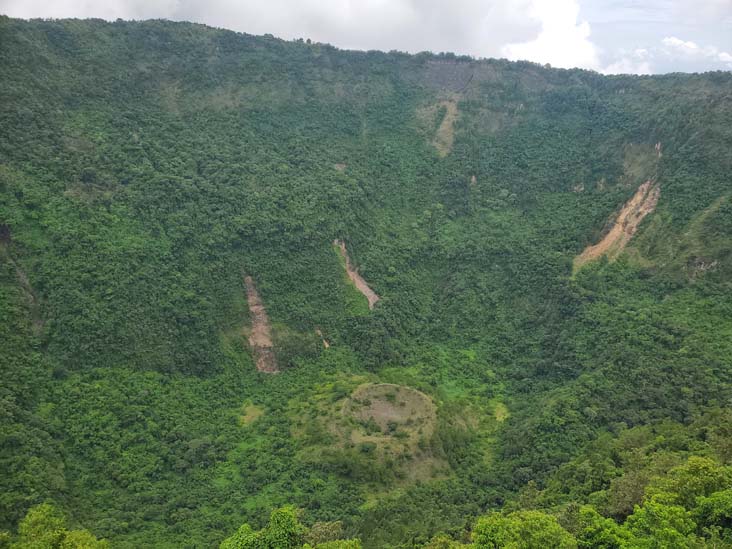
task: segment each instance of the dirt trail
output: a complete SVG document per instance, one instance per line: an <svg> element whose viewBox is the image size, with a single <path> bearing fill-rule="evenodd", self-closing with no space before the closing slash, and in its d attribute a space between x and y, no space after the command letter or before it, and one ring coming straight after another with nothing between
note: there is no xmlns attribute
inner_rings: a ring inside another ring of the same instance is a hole
<svg viewBox="0 0 732 549"><path fill-rule="evenodd" d="M256 367L258 371L268 373L275 373L279 372L274 352L271 334L271 329L267 313L256 288L254 281L251 276L246 276L244 280L246 287L248 304L250 312L251 324L251 330L249 338L249 343L255 357Z"/></svg>
<svg viewBox="0 0 732 549"><path fill-rule="evenodd" d="M380 298L368 285L351 263L346 247L345 242L337 239L338 240L334 240L334 245L337 246L341 254L345 261L347 274L358 290L367 298L369 309L373 309L376 302L378 302Z"/></svg>
<svg viewBox="0 0 732 549"><path fill-rule="evenodd" d="M616 258L634 235L644 217L655 210L660 194L660 186L651 179L640 185L633 197L623 206L611 228L599 243L587 247L574 261L575 270L588 262L606 254L611 259Z"/></svg>

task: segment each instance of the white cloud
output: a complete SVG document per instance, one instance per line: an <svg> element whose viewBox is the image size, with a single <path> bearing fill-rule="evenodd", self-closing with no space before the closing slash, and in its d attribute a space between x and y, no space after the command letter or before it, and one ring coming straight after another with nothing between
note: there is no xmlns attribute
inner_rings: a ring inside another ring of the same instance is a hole
<svg viewBox="0 0 732 549"><path fill-rule="evenodd" d="M601 73L608 74L652 74L651 64L647 61L641 61L628 57L624 57L619 59L602 69Z"/></svg>
<svg viewBox="0 0 732 549"><path fill-rule="evenodd" d="M481 57L507 57L511 59L526 59L559 67L582 67L608 72L628 72L697 71L732 68L732 0L646 0L642 3L629 0L425 0L0 0L0 12L14 17L96 17L110 20L159 18L193 21L253 34L270 33L286 39L309 38L343 48L418 51L449 51Z"/></svg>
<svg viewBox="0 0 732 549"><path fill-rule="evenodd" d="M667 37L662 40L663 44L677 50L688 53L694 52L698 51L699 47L697 44L691 41L684 41L676 37Z"/></svg>
<svg viewBox="0 0 732 549"><path fill-rule="evenodd" d="M721 50L713 45L702 46L692 40L683 40L674 36L667 36L662 39L658 45L647 48L637 48L632 51L619 50L613 60L601 71L606 74L630 73L639 74L651 74L667 67L679 68L692 70L698 67L702 67L706 70L715 69L732 68L732 54Z"/></svg>
<svg viewBox="0 0 732 549"><path fill-rule="evenodd" d="M120 19L166 18L171 16L179 6L179 0L58 0L51 1L45 0L0 0L0 12L13 17L31 18L35 17L52 18L78 17L87 18L100 18L109 20Z"/></svg>
<svg viewBox="0 0 732 549"><path fill-rule="evenodd" d="M709 45L702 47L692 41L685 41L673 36L666 37L661 41L666 48L664 54L671 56L680 56L692 60L707 59L712 61L726 64L730 68L732 68L732 54L726 51L722 51L717 47L713 45Z"/></svg>
<svg viewBox="0 0 732 549"><path fill-rule="evenodd" d="M534 39L526 42L506 44L501 51L506 57L513 60L523 59L544 63L563 68L576 67L595 69L599 67L598 50L589 38L591 32L589 22L583 21L578 23L580 7L577 0L532 0L528 16L540 22L541 30Z"/></svg>
<svg viewBox="0 0 732 549"><path fill-rule="evenodd" d="M600 71L605 74L650 74L653 72L651 63L653 59L654 55L648 48L637 48L632 51L621 50L617 53L618 57L612 62Z"/></svg>
<svg viewBox="0 0 732 549"><path fill-rule="evenodd" d="M52 0L0 0L0 12L16 17L89 17L134 19L157 18L193 21L252 34L272 34L286 39L305 38L330 43L342 48L418 51L449 51L481 57L499 57L501 46L507 42L528 39L538 30L538 24L525 16L531 0L387 0Z"/></svg>

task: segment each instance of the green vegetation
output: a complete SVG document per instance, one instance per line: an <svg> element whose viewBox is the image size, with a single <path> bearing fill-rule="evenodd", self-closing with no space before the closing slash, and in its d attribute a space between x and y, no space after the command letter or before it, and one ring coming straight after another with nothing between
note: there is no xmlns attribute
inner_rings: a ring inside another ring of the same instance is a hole
<svg viewBox="0 0 732 549"><path fill-rule="evenodd" d="M321 548L588 547L732 547L732 108L732 74L603 77L587 71L443 55L340 51L327 45L249 36L185 23L15 20L0 16L0 531L0 547L317 547ZM660 199L617 260L597 259L572 274L573 258L602 237L614 215L646 178L659 182ZM253 277L269 318L281 374L258 374L251 358L244 274ZM345 274L335 239L347 241L350 258L380 299L372 311Z"/></svg>
<svg viewBox="0 0 732 549"><path fill-rule="evenodd" d="M31 508L18 526L18 540L8 546L13 549L109 549L109 543L103 540L99 540L87 530L67 530L65 518L51 504L41 504ZM7 537L1 541L10 541Z"/></svg>

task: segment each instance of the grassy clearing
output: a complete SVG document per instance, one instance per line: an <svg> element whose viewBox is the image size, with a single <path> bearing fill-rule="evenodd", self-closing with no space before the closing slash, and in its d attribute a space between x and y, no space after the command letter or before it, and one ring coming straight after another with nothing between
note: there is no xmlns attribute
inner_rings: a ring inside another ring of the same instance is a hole
<svg viewBox="0 0 732 549"><path fill-rule="evenodd" d="M249 403L245 403L242 407L242 412L239 418L240 424L243 426L247 426L252 424L264 414L264 410L260 407L256 405Z"/></svg>

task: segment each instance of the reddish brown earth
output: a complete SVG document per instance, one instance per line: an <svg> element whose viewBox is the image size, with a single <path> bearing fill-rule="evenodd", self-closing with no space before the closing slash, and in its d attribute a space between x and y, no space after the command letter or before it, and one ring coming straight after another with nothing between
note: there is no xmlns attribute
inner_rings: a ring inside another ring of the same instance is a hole
<svg viewBox="0 0 732 549"><path fill-rule="evenodd" d="M360 292L367 298L369 309L373 309L376 302L378 302L380 298L368 285L351 263L346 247L345 242L341 240L335 240L333 245L337 246L346 263L346 270L349 278Z"/></svg>
<svg viewBox="0 0 732 549"><path fill-rule="evenodd" d="M634 195L622 208L612 226L599 243L587 247L574 261L575 269L590 261L605 255L612 259L616 258L632 238L644 217L655 210L660 194L660 186L649 179L640 186Z"/></svg>
<svg viewBox="0 0 732 549"><path fill-rule="evenodd" d="M254 356L257 370L266 373L278 373L279 371L274 353L271 332L271 326L264 306L258 293L254 280L250 276L246 276L244 280L245 281L248 304L250 312L251 328L249 339L249 343Z"/></svg>

